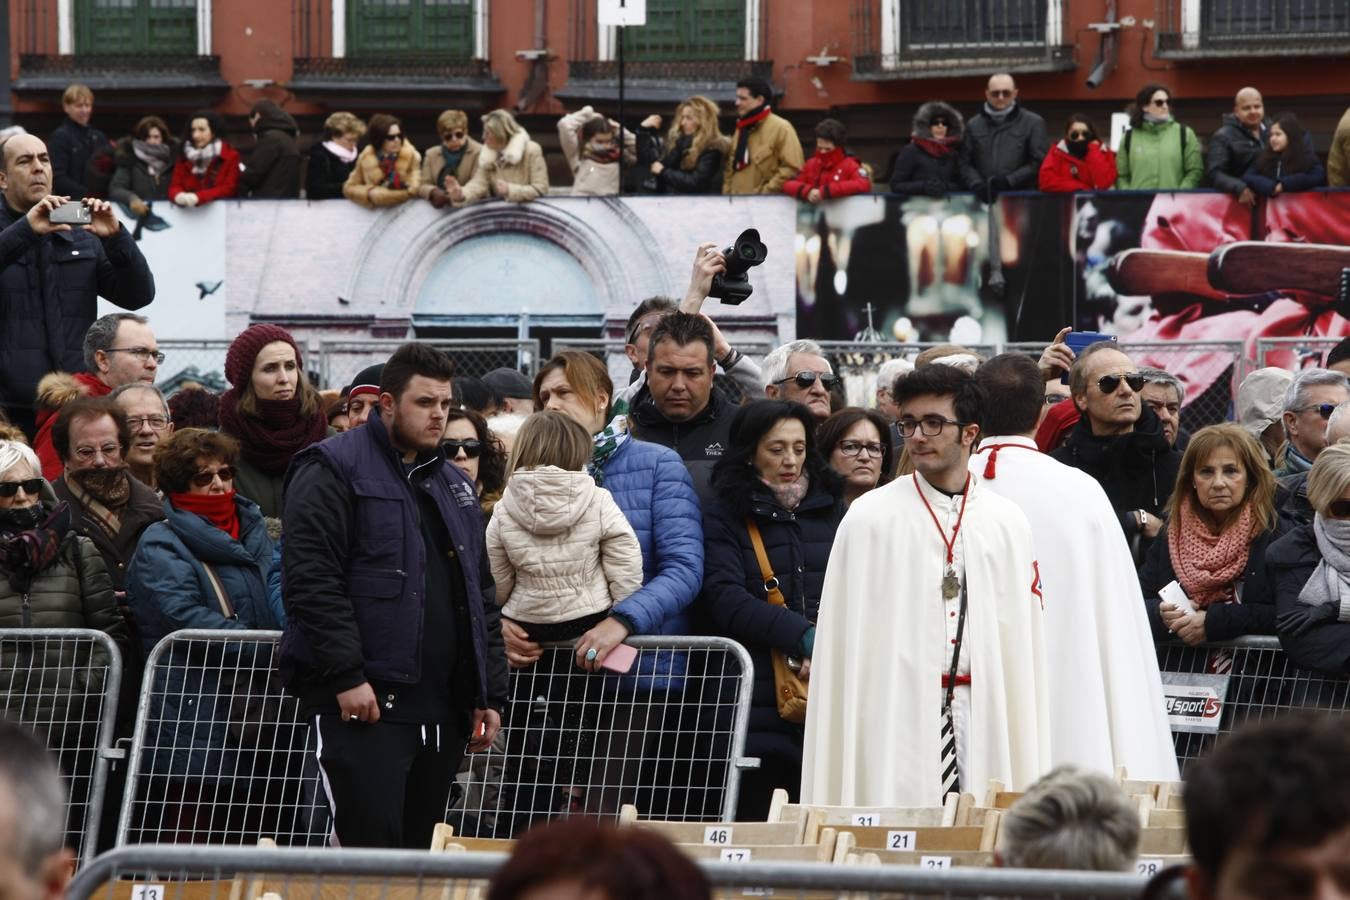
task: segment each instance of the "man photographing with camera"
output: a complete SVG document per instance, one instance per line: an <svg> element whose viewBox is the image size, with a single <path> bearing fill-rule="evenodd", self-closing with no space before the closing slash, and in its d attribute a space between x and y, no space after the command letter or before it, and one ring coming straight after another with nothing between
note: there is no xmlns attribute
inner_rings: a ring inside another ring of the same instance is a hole
<svg viewBox="0 0 1350 900"><path fill-rule="evenodd" d="M96 316L98 295L129 311L144 307L154 299L155 289L149 266L129 233L120 225L109 202L90 198L81 203L51 193L53 171L46 145L35 136L24 134L8 138L0 149L0 188L5 202L0 211L0 403L13 421L31 434L34 426L34 400L37 382L54 369L75 372L84 370L83 337Z"/></svg>

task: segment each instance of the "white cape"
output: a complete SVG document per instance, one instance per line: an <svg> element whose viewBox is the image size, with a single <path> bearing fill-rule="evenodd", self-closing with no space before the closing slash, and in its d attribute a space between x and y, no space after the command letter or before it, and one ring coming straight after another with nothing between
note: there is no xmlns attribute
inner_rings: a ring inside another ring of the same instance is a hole
<svg viewBox="0 0 1350 900"><path fill-rule="evenodd" d="M869 492L853 503L836 534L826 576L814 649L804 751L802 803L831 805L932 806L941 804L939 728L942 697L941 678L951 661L940 585L945 563L945 546L916 490L916 474ZM1024 789L1049 769L1048 686L1043 656L1040 599L1034 592L1035 571L1030 528L1020 509L972 480L960 534L969 601L966 636L971 672L971 709L962 776L964 789L982 791L989 778L998 778L1013 790ZM924 483L926 496L942 496Z"/></svg>
<svg viewBox="0 0 1350 900"><path fill-rule="evenodd" d="M1123 765L1132 779L1179 781L1173 738L1166 717L1157 657L1131 555L1108 497L1095 479L1038 451L1033 440L1023 437L985 437L969 465L977 477L984 477L992 445L1004 445L996 454L993 477L981 485L1015 502L1031 521L1043 584L1047 662L1051 679L1051 755L1054 765L1072 764L1110 774Z"/></svg>

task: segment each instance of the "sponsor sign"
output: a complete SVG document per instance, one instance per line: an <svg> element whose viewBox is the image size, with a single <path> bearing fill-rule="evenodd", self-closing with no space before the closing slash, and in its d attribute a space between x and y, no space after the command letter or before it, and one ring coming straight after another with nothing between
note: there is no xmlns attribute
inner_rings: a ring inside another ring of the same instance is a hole
<svg viewBox="0 0 1350 900"><path fill-rule="evenodd" d="M1205 733L1218 733L1220 726L1230 676L1163 672L1162 677L1164 705L1172 732Z"/></svg>

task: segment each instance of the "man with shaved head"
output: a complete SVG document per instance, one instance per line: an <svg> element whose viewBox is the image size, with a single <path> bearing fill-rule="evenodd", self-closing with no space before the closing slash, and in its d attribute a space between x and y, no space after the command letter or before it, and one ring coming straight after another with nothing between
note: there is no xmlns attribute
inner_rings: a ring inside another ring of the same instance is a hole
<svg viewBox="0 0 1350 900"><path fill-rule="evenodd" d="M1235 95L1233 113L1223 115L1223 124L1209 139L1206 162L1206 184L1229 194L1247 206L1254 206L1257 197L1241 178L1266 143L1270 123L1266 117L1262 95L1255 87L1244 87Z"/></svg>
<svg viewBox="0 0 1350 900"><path fill-rule="evenodd" d="M1018 102L1018 90L1012 75L998 72L989 78L985 93L986 101L981 112L969 120L966 127L966 137L962 144L961 177L967 188L989 202L999 193L1010 190L1037 190L1039 168L1049 149L1045 122L1040 116L1025 109Z"/></svg>

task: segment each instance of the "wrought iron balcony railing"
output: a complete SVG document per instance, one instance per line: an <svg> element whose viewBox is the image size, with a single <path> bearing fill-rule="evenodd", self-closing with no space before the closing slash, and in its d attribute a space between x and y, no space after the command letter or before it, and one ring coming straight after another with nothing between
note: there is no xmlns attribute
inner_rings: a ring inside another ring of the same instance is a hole
<svg viewBox="0 0 1350 900"><path fill-rule="evenodd" d="M1157 56L1171 58L1211 58L1231 56L1323 56L1350 53L1350 3L1345 0L1158 0Z"/></svg>

